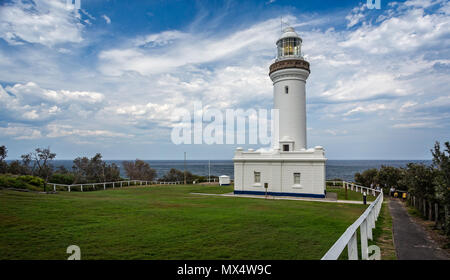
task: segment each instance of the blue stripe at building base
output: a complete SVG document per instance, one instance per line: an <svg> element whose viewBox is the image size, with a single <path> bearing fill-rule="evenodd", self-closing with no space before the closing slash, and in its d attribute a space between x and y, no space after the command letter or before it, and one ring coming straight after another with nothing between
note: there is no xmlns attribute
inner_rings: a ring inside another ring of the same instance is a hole
<svg viewBox="0 0 450 280"><path fill-rule="evenodd" d="M275 192L267 192L267 195L276 196L283 196L300 197L319 198L325 198L325 194L319 194L299 193L295 193ZM240 195L238 194L245 195L266 195L266 193L262 191L244 191L234 190L234 194Z"/></svg>

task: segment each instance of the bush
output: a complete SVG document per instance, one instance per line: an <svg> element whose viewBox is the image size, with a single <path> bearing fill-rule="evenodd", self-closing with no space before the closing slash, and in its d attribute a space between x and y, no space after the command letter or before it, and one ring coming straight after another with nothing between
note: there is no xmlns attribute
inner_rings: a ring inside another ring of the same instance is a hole
<svg viewBox="0 0 450 280"><path fill-rule="evenodd" d="M42 187L43 189L44 184L44 180L41 178L29 175L23 175L18 177L17 178L17 179L28 184L38 187Z"/></svg>
<svg viewBox="0 0 450 280"><path fill-rule="evenodd" d="M0 176L0 187L8 188L25 189L31 190L34 191L43 191L44 181L44 180L38 177L28 175L20 176L13 175L9 174L3 174L1 175Z"/></svg>
<svg viewBox="0 0 450 280"><path fill-rule="evenodd" d="M58 174L54 174L51 176L49 181L52 183L59 184L63 184L68 185L73 184L73 183L75 180L75 175L72 173L61 174L57 173Z"/></svg>

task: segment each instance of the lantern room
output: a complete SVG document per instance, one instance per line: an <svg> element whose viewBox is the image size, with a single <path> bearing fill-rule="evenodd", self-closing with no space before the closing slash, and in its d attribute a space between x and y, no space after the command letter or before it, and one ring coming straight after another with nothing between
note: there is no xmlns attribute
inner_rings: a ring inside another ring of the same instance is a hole
<svg viewBox="0 0 450 280"><path fill-rule="evenodd" d="M277 42L277 48L278 52L277 56L277 60L289 58L301 58L301 48L302 40L292 27L287 27L283 32L282 36L280 38Z"/></svg>

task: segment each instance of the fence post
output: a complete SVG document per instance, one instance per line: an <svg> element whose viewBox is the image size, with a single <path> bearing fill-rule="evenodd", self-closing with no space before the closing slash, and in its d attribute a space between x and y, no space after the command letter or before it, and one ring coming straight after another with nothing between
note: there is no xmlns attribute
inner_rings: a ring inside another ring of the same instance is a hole
<svg viewBox="0 0 450 280"><path fill-rule="evenodd" d="M81 183L80 188L81 186L81 192L83 192L83 185Z"/></svg>
<svg viewBox="0 0 450 280"><path fill-rule="evenodd" d="M56 186L57 185L53 184L53 189L55 193L56 191Z"/></svg>
<svg viewBox="0 0 450 280"><path fill-rule="evenodd" d="M438 205L436 202L434 206L435 210L435 221L436 225L438 224L439 214L439 210Z"/></svg>
<svg viewBox="0 0 450 280"><path fill-rule="evenodd" d="M348 256L349 260L358 260L357 241L357 237L356 233L358 233L355 231L352 236L347 246L348 248Z"/></svg>
<svg viewBox="0 0 450 280"><path fill-rule="evenodd" d="M106 190L106 184L104 182L103 187L104 185L104 190Z"/></svg>
<svg viewBox="0 0 450 280"><path fill-rule="evenodd" d="M72 191L71 190L71 186L69 184L68 188L68 192Z"/></svg>
<svg viewBox="0 0 450 280"><path fill-rule="evenodd" d="M115 187L115 182L113 182L113 190Z"/></svg>
<svg viewBox="0 0 450 280"><path fill-rule="evenodd" d="M422 202L423 204L423 215L425 219L427 218L426 209L426 201L424 198Z"/></svg>
<svg viewBox="0 0 450 280"><path fill-rule="evenodd" d="M449 216L448 205L445 205L444 208L444 228L446 233L448 234L450 230L449 228L450 226Z"/></svg>
<svg viewBox="0 0 450 280"><path fill-rule="evenodd" d="M428 203L428 209L429 207L428 212L428 218L431 222L432 220L432 203L430 200Z"/></svg>
<svg viewBox="0 0 450 280"><path fill-rule="evenodd" d="M370 212L366 220L367 238L370 238L368 239L373 240L372 229L374 226L373 214L372 213L374 212Z"/></svg>
<svg viewBox="0 0 450 280"><path fill-rule="evenodd" d="M362 260L367 260L368 258L368 248L367 229L367 219L361 224L360 229L360 235L361 241L360 239L361 247L361 252Z"/></svg>

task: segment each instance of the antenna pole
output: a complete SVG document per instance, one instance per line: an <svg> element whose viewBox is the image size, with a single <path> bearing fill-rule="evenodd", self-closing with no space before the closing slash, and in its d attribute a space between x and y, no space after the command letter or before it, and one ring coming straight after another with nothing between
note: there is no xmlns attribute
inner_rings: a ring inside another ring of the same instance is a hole
<svg viewBox="0 0 450 280"><path fill-rule="evenodd" d="M280 23L280 28L281 34L283 32L282 23L283 25L282 17L281 15L280 20L281 20Z"/></svg>

